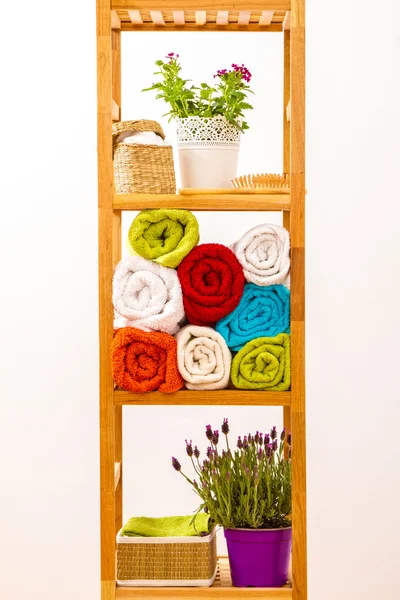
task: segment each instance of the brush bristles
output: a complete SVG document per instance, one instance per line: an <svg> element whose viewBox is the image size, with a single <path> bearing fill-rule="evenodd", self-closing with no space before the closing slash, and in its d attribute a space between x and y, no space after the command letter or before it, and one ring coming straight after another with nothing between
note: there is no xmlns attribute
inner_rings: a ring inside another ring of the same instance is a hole
<svg viewBox="0 0 400 600"><path fill-rule="evenodd" d="M234 187L238 189L243 188L285 188L285 189L290 187L290 179L288 174L253 174L238 177L232 181Z"/></svg>

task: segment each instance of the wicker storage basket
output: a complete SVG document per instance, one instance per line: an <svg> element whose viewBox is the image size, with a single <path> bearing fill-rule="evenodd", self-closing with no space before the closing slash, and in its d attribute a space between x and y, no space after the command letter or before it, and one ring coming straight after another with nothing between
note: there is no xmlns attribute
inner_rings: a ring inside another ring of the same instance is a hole
<svg viewBox="0 0 400 600"><path fill-rule="evenodd" d="M117 194L140 193L176 193L176 185L173 158L172 146L168 145L134 144L129 144L122 141L117 143L117 138L124 132L153 132L159 134L164 141L165 137L161 127L157 122L148 120L116 122L112 127L113 137L114 177Z"/></svg>
<svg viewBox="0 0 400 600"><path fill-rule="evenodd" d="M215 579L217 568L216 539L216 528L206 537L122 537L119 532L117 536L117 585L122 586L210 586Z"/></svg>

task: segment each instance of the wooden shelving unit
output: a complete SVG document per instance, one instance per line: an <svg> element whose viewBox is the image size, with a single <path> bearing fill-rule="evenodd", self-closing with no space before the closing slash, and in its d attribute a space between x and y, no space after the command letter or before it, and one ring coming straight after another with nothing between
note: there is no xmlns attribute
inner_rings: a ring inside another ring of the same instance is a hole
<svg viewBox="0 0 400 600"><path fill-rule="evenodd" d="M306 481L304 277L305 141L305 27L304 0L174 0L97 0L98 140L99 234L100 400L101 556L101 600L185 598L198 599L209 598L280 599L307 600ZM121 257L121 212L160 207L170 207L201 211L282 211L284 225L291 233L291 325L292 381L290 393L256 392L232 389L204 393L185 390L167 396L158 392L135 394L115 389L112 377L110 355L113 331L112 284L113 269ZM219 575L211 588L117 588L116 583L116 533L122 526L123 461L122 452L122 405L161 405L216 405L283 406L284 425L292 431L293 534L292 577L290 585L280 589L252 588L235 588L231 585L227 560L219 558ZM281 32L284 50L283 131L283 172L290 175L290 188L283 192L245 193L235 191L219 194L214 190L191 193L189 189L175 195L116 195L114 190L112 152L112 122L121 119L121 31L149 31L228 31Z"/></svg>

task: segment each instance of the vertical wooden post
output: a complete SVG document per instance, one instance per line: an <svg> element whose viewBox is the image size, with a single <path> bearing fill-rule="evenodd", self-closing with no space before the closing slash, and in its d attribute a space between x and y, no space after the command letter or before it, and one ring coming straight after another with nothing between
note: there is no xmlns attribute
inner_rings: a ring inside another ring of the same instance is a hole
<svg viewBox="0 0 400 600"><path fill-rule="evenodd" d="M292 458L293 508L293 600L307 600L307 552L306 529L306 454L305 385L305 273L304 269L305 251L305 224L304 220L305 204L305 13L304 0L292 0L290 44L291 102L290 141L291 203L291 296L292 388L291 396L292 400L291 423L293 443Z"/></svg>
<svg viewBox="0 0 400 600"><path fill-rule="evenodd" d="M115 462L120 463L120 476L118 484L115 490L115 532L118 533L122 526L123 516L123 463L122 459L123 455L122 447L123 441L122 429L123 423L123 406L115 406ZM120 108L120 117L121 115L121 30L112 30L112 97ZM113 216L113 262L114 268L121 258L121 211L114 211Z"/></svg>
<svg viewBox="0 0 400 600"><path fill-rule="evenodd" d="M290 123L287 119L286 110L290 97L290 30L286 30L283 32L284 40L284 47L283 56L284 60L283 69L283 173L287 175L290 171ZM291 430L291 407L283 407L283 423L288 433ZM290 232L290 211L283 211L283 226ZM287 457L288 448L286 446L285 451Z"/></svg>
<svg viewBox="0 0 400 600"><path fill-rule="evenodd" d="M111 11L110 0L97 0L97 82L98 104L98 211L99 243L99 329L100 351L100 483L101 501L100 508L101 530L101 586L102 600L115 600L115 499L114 486L115 438L113 396L113 382L110 355L113 332L112 287L113 263L112 243L113 227L113 192L112 133L112 54L111 31Z"/></svg>

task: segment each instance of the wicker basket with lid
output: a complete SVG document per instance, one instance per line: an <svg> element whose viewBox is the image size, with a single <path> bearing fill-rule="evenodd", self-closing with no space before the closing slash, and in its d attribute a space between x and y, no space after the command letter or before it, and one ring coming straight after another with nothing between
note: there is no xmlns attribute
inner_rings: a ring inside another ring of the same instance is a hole
<svg viewBox="0 0 400 600"><path fill-rule="evenodd" d="M126 121L113 124L112 132L113 138L114 178L117 194L142 193L154 194L159 193L176 193L176 185L173 158L172 146L168 145L136 144L127 143L123 141L117 142L118 137L123 133L133 132L153 132L159 135L164 140L165 136L161 127L157 122L149 120L140 120L136 121Z"/></svg>

